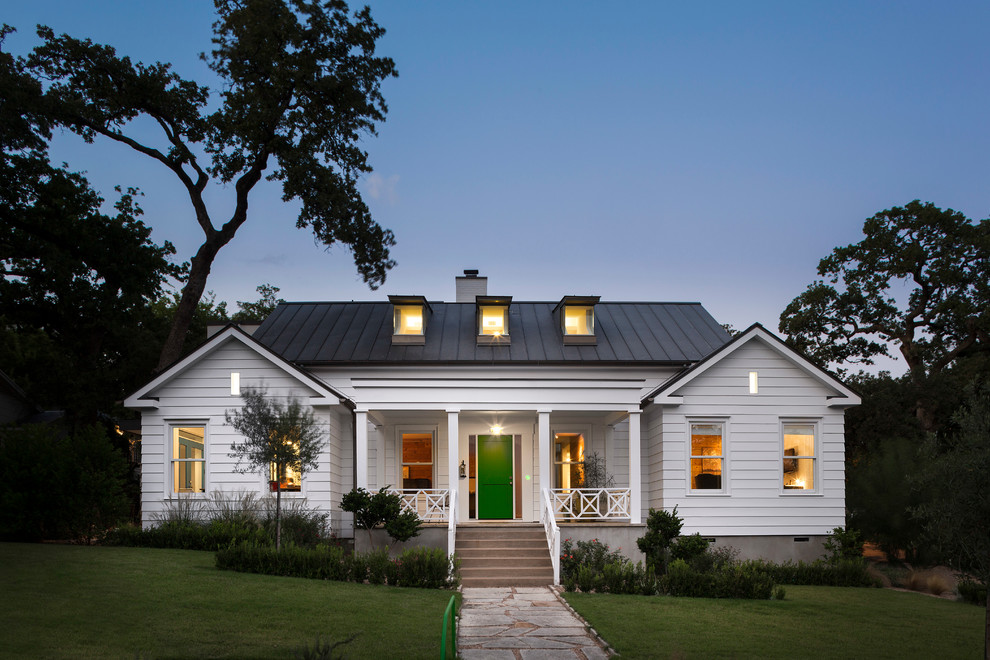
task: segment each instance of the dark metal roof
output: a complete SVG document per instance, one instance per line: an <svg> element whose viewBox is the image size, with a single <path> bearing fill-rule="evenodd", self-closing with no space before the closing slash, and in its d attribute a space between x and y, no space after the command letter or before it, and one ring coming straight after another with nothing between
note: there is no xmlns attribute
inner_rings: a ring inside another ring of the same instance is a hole
<svg viewBox="0 0 990 660"><path fill-rule="evenodd" d="M509 308L509 345L477 345L476 304L431 302L432 314L428 314L424 345L392 345L393 320L392 305L387 302L315 302L280 304L252 336L289 361L304 364L617 364L684 365L698 361L729 341L729 335L699 303L601 302L595 305L596 345L564 345L552 302L512 302Z"/></svg>

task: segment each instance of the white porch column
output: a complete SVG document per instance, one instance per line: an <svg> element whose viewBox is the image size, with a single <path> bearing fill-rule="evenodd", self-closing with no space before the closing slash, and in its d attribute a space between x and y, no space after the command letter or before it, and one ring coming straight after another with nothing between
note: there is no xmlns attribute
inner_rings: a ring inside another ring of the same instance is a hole
<svg viewBox="0 0 990 660"><path fill-rule="evenodd" d="M540 490L537 494L539 511L542 511L543 502L542 497L542 490L552 488L552 444L550 436L550 410L538 410L538 471L540 482Z"/></svg>
<svg viewBox="0 0 990 660"><path fill-rule="evenodd" d="M355 412L355 457L356 479L356 487L367 489L369 486L368 471L368 450L367 411L359 410Z"/></svg>
<svg viewBox="0 0 990 660"><path fill-rule="evenodd" d="M453 409L447 409L447 417L448 481L448 487L452 492L459 488L459 466L460 462L459 455L459 410Z"/></svg>
<svg viewBox="0 0 990 660"><path fill-rule="evenodd" d="M630 411L628 420L629 430L628 436L629 446L629 467L630 473L629 477L630 491L631 523L640 525L642 518L641 506L642 494L641 453L640 410Z"/></svg>

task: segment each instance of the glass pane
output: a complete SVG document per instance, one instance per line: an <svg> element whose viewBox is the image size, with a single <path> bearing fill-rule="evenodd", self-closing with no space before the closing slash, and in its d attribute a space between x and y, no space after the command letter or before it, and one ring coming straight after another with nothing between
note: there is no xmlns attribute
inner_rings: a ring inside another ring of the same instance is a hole
<svg viewBox="0 0 990 660"><path fill-rule="evenodd" d="M807 458L783 458L783 476L784 488L788 490L814 490L814 467L815 459Z"/></svg>
<svg viewBox="0 0 990 660"><path fill-rule="evenodd" d="M394 334L399 335L423 335L423 308L419 305L396 305L394 309Z"/></svg>
<svg viewBox="0 0 990 660"><path fill-rule="evenodd" d="M785 424L783 427L784 443L783 443L785 455L796 456L815 456L815 447L814 426L810 424Z"/></svg>
<svg viewBox="0 0 990 660"><path fill-rule="evenodd" d="M205 492L205 461L173 461L173 492L180 493Z"/></svg>
<svg viewBox="0 0 990 660"><path fill-rule="evenodd" d="M402 472L403 488L416 489L433 488L432 478L433 474L433 452L432 445L434 436L430 433L402 434Z"/></svg>
<svg viewBox="0 0 990 660"><path fill-rule="evenodd" d="M482 306L480 312L480 323L479 334L484 335L499 336L508 334L505 322L506 313L506 308L501 306Z"/></svg>
<svg viewBox="0 0 990 660"><path fill-rule="evenodd" d="M697 458L691 460L691 489L712 489L719 490L722 486L722 458Z"/></svg>
<svg viewBox="0 0 990 660"><path fill-rule="evenodd" d="M718 424L692 424L691 451L691 456L722 456L722 427Z"/></svg>
<svg viewBox="0 0 990 660"><path fill-rule="evenodd" d="M554 488L579 488L584 486L584 439L582 434L576 433L563 433L554 435L555 477Z"/></svg>
<svg viewBox="0 0 990 660"><path fill-rule="evenodd" d="M569 305L564 307L564 332L568 335L590 335L594 334L594 318L593 307L589 306L579 306Z"/></svg>

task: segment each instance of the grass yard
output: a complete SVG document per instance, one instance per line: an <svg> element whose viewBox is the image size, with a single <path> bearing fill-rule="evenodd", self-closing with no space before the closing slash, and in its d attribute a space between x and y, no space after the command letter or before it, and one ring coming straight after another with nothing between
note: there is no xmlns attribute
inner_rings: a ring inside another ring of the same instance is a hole
<svg viewBox="0 0 990 660"><path fill-rule="evenodd" d="M787 585L785 601L726 600L586 594L565 594L566 599L618 652L623 660L658 658L936 658L940 660L983 657L984 608L921 595L881 589L796 586Z"/></svg>
<svg viewBox="0 0 990 660"><path fill-rule="evenodd" d="M0 543L0 621L0 657L145 658L293 658L293 651L306 644L313 645L318 635L338 641L358 632L358 638L345 647L348 658L438 658L443 613L452 592L372 586L237 573L214 569L214 553L195 551Z"/></svg>

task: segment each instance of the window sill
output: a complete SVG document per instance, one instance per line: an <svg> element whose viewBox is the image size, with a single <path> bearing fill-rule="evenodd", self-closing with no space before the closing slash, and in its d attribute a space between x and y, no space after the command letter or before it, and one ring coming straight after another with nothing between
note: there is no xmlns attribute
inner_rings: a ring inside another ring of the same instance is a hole
<svg viewBox="0 0 990 660"><path fill-rule="evenodd" d="M690 490L685 494L689 497L728 497L732 495L728 492L720 490L718 491L707 492L698 490Z"/></svg>

